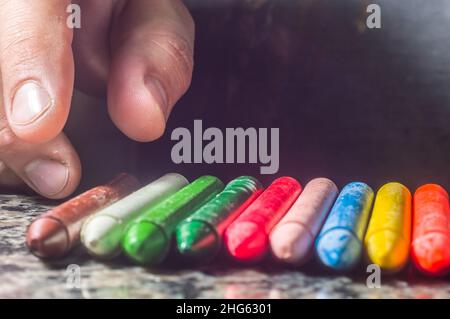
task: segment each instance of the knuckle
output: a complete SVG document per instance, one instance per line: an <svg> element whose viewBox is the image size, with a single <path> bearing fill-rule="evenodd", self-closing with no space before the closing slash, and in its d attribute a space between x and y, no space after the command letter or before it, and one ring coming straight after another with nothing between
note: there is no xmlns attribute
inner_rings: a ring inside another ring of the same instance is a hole
<svg viewBox="0 0 450 319"><path fill-rule="evenodd" d="M168 70L173 70L172 74L174 77L174 85L178 87L180 91L185 92L188 88L190 86L194 63L193 58L193 49L188 41L182 37L177 35L160 35L153 40L154 43L161 48L165 55Z"/></svg>
<svg viewBox="0 0 450 319"><path fill-rule="evenodd" d="M36 61L39 57L54 57L61 53L65 48L65 44L71 42L71 33L61 23L58 17L53 18L49 17L47 25L51 25L51 29L56 32L49 32L44 25L36 25L35 21L21 17L17 17L8 21L1 31L0 38L0 55L5 63L1 64L3 68L8 68L15 69L19 68L23 69L29 66L35 65ZM55 33L60 35L55 38Z"/></svg>
<svg viewBox="0 0 450 319"><path fill-rule="evenodd" d="M2 45L1 56L8 61L8 68L15 69L19 67L26 67L32 65L37 56L41 50L40 46L33 45L33 50L29 49L29 45L33 42L33 35L27 34L18 36L10 37Z"/></svg>
<svg viewBox="0 0 450 319"><path fill-rule="evenodd" d="M18 28L14 30L6 31L6 35L3 35L0 40L0 54L4 61L8 63L3 63L2 67L5 68L15 69L19 67L23 68L32 65L37 56L44 50L42 42L36 36L34 32L27 31L27 29Z"/></svg>

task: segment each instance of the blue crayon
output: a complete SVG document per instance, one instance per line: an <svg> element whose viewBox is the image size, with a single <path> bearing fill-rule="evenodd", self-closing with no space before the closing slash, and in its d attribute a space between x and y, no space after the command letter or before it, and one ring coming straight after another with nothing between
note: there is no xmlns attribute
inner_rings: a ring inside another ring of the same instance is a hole
<svg viewBox="0 0 450 319"><path fill-rule="evenodd" d="M331 210L329 215L316 240L315 246L317 255L320 260L325 266L338 271L345 271L350 269L358 263L362 254L362 241L369 219L372 204L374 197L374 192L368 185L358 182L354 182L347 185L343 188Z"/></svg>

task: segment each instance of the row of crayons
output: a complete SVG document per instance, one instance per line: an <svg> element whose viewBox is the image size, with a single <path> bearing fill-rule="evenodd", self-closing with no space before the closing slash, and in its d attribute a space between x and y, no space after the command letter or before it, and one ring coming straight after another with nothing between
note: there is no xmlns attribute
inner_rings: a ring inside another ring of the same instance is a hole
<svg viewBox="0 0 450 319"><path fill-rule="evenodd" d="M265 189L257 179L247 176L238 177L225 185L215 176L203 176L190 183L182 175L170 173L141 188L135 177L122 173L109 184L96 187L48 211L34 221L27 230L27 245L32 253L43 259L62 257L80 242L92 256L102 259L111 259L123 253L138 264L153 265L161 263L168 255L173 237L179 254L186 260L203 263L211 260L218 255L223 246L232 258L241 262L257 262L269 253L276 259L289 264L302 265L315 255L324 266L336 271L347 271L355 267L365 255L367 262L375 264L388 273L398 272L406 265L410 257L414 265L425 274L439 276L450 272L450 211L449 198L445 189L435 184L424 185L417 189L413 197L405 186L399 183L387 183L375 194L367 184L359 182L348 183L340 192L331 180L324 178L313 179L303 189L298 181L290 177L280 177Z"/></svg>

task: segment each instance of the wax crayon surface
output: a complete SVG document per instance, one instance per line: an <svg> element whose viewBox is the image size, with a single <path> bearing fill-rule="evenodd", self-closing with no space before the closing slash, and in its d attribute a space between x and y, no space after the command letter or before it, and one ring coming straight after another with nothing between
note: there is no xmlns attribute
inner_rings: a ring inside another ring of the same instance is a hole
<svg viewBox="0 0 450 319"><path fill-rule="evenodd" d="M43 258L54 258L61 257L67 253L72 247L79 243L81 227L85 220L100 209L114 202L127 195L139 187L139 183L133 176L126 174L122 174L106 185L98 186L75 197L52 209L35 220L28 228L26 244L32 253L38 257Z"/></svg>
<svg viewBox="0 0 450 319"><path fill-rule="evenodd" d="M235 259L244 262L254 262L260 260L269 250L269 234L278 221L282 218L301 192L301 186L298 181L290 177L282 177L275 180L225 231L224 239L228 253Z"/></svg>
<svg viewBox="0 0 450 319"><path fill-rule="evenodd" d="M449 196L445 189L438 185L434 184L426 184L417 189L414 195L413 226L413 231L411 249L412 260L417 269L425 274L435 276L440 276L448 274L450 270L450 213Z"/></svg>
<svg viewBox="0 0 450 319"><path fill-rule="evenodd" d="M345 186L340 193L329 214L325 222L315 243L317 256L322 263L328 268L339 271L346 271L353 268L360 260L362 253L362 241L368 222L374 196L372 189L364 183L358 182L354 182Z"/></svg>
<svg viewBox="0 0 450 319"><path fill-rule="evenodd" d="M411 195L408 189L403 185L399 183L392 182L382 186L377 193L372 214L364 241L369 263L377 264L383 270L387 272L393 273L402 269L408 261L411 236Z"/></svg>
<svg viewBox="0 0 450 319"><path fill-rule="evenodd" d="M259 181L252 177L245 176L241 176L228 183L223 191L178 225L176 232L177 246L180 253L185 257L198 262L205 262L215 257L220 250L224 232L226 227L234 220L259 196L262 191L262 186Z"/></svg>
<svg viewBox="0 0 450 319"><path fill-rule="evenodd" d="M124 230L128 223L135 218L142 212L150 209L188 184L186 178L179 174L171 173L165 175L151 183L91 216L84 224L81 233L81 241L89 253L94 256L100 258L111 258L117 255L121 252L121 241Z"/></svg>
<svg viewBox="0 0 450 319"><path fill-rule="evenodd" d="M336 185L331 180L324 178L315 178L307 184L298 198L287 213L275 227L270 235L270 239L272 252L275 258L281 261L298 265L305 263L311 256L314 241L333 204L338 192Z"/></svg>
<svg viewBox="0 0 450 319"><path fill-rule="evenodd" d="M122 243L123 250L130 259L141 264L156 264L162 262L168 252L170 245L170 241L176 226L184 219L219 193L224 187L223 183L215 177L211 176L202 176L183 188L154 207L142 212L141 216L134 221L127 227Z"/></svg>

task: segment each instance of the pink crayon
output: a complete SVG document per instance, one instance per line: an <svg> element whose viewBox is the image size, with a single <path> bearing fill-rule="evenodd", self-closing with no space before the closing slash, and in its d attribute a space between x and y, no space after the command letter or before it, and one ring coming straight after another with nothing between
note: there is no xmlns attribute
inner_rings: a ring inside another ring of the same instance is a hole
<svg viewBox="0 0 450 319"><path fill-rule="evenodd" d="M312 249L314 241L322 226L338 194L338 189L334 183L330 180L325 178L317 178L310 181L305 187L302 193L286 214L270 234L270 241L272 253L275 258L283 262L291 264L300 265L308 261L312 254Z"/></svg>

